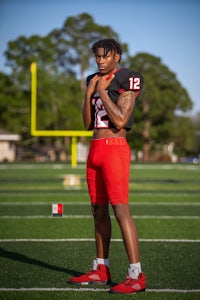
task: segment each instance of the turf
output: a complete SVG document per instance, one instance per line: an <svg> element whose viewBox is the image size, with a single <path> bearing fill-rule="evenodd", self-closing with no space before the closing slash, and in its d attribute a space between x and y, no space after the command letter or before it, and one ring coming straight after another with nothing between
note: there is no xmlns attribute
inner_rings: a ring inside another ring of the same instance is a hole
<svg viewBox="0 0 200 300"><path fill-rule="evenodd" d="M71 276L75 276L88 271L95 254L93 223L85 179L85 166L81 165L74 169L65 164L19 164L0 164L0 299L85 299L127 299L131 296L109 295L107 286L100 286L84 287L80 290L68 283ZM189 164L137 164L131 166L130 197L130 210L135 219L139 235L141 258L143 270L147 277L147 292L133 295L134 299L179 299L200 299L199 268L200 238L200 170L199 165ZM119 228L110 209L112 219L113 231L110 252L110 266L113 279L116 283L124 279L127 271L128 263ZM81 179L81 185L78 189L64 186L63 180L66 174L78 174ZM64 203L64 214L62 218L53 218L51 214L52 203Z"/></svg>

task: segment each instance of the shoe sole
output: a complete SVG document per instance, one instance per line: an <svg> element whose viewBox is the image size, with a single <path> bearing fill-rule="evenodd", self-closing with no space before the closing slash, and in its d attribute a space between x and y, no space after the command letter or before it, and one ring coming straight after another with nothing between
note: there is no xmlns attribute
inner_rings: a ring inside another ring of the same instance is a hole
<svg viewBox="0 0 200 300"><path fill-rule="evenodd" d="M100 285L110 285L113 283L110 281L98 281L84 282L74 282L70 281L69 283L73 284L74 285L93 285L91 284Z"/></svg>
<svg viewBox="0 0 200 300"><path fill-rule="evenodd" d="M145 289L139 291L135 291L131 293L127 293L119 292L111 290L110 289L109 293L114 294L123 294L125 295L136 294L141 292L145 292Z"/></svg>

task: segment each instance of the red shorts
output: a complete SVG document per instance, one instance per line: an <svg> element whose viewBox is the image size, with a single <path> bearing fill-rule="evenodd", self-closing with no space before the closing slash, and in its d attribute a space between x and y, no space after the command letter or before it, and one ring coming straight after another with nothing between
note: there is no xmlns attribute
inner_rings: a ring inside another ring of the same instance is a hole
<svg viewBox="0 0 200 300"><path fill-rule="evenodd" d="M92 204L103 204L107 203L116 204L127 204L128 202L129 185L130 167L130 163L131 155L130 148L127 142L126 138L103 138L101 139L91 140L90 150L87 161L87 180L88 188Z"/></svg>

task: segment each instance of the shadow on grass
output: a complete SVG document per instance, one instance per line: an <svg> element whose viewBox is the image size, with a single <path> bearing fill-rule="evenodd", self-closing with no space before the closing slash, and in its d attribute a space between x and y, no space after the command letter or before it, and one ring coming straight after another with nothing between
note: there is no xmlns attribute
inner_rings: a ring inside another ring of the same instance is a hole
<svg viewBox="0 0 200 300"><path fill-rule="evenodd" d="M44 268L59 272L62 272L68 274L72 276L78 276L82 274L81 272L77 272L77 271L65 268L60 267L46 263L36 259L14 252L9 251L2 248L0 248L0 257L1 257L17 261L32 265L35 265Z"/></svg>

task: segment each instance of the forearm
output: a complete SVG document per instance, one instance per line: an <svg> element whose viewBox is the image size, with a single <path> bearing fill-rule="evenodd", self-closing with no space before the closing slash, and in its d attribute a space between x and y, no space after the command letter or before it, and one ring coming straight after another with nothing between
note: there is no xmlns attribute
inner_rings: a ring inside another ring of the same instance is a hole
<svg viewBox="0 0 200 300"><path fill-rule="evenodd" d="M82 112L83 120L86 130L90 130L94 128L94 112L93 110L91 100L92 102L92 95L95 93L96 89L96 84L98 80L99 76L97 75L95 75L90 81L88 86L87 87L85 95L85 99Z"/></svg>
<svg viewBox="0 0 200 300"><path fill-rule="evenodd" d="M88 130L92 129L93 127L93 119L92 114L91 101L90 97L86 95L85 98L84 104L83 106L82 115L85 129Z"/></svg>
<svg viewBox="0 0 200 300"><path fill-rule="evenodd" d="M133 111L135 103L136 95L134 92L127 91L120 95L118 100L115 104L110 98L107 92L103 90L103 91L100 92L100 96L102 100L105 109L107 113L110 120L117 129L121 129L125 126L129 119Z"/></svg>
<svg viewBox="0 0 200 300"><path fill-rule="evenodd" d="M107 113L110 120L117 129L119 123L120 125L122 123L124 118L121 109L113 102L111 100L107 92L106 91L102 91L100 97L103 103L105 109Z"/></svg>

